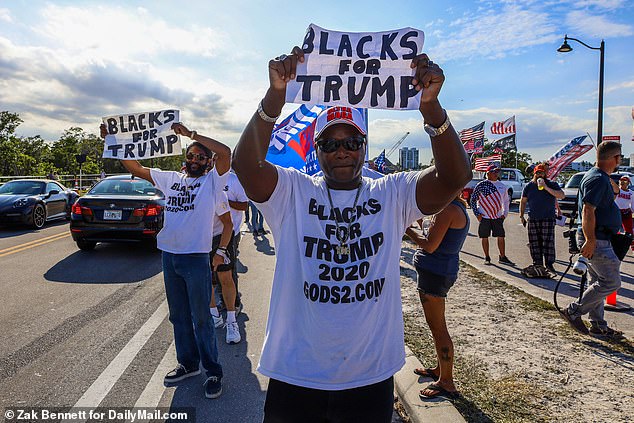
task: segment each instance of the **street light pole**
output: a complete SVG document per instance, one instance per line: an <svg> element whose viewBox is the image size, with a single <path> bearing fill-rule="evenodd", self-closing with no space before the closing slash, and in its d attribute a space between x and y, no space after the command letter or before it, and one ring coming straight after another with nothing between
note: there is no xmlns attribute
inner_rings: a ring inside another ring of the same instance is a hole
<svg viewBox="0 0 634 423"><path fill-rule="evenodd" d="M603 112L603 99L604 77L604 59L605 45L604 40L601 40L600 47L593 47L576 38L568 37L566 33L564 39L564 43L556 50L563 53L572 51L572 47L568 44L567 40L572 40L577 42L590 49L600 51L600 59L599 82L598 114L597 139L597 143L602 142Z"/></svg>

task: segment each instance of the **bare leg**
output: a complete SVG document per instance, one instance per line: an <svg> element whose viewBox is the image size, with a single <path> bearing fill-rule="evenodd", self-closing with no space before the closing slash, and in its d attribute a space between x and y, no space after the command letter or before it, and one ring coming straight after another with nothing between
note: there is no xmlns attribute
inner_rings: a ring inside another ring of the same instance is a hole
<svg viewBox="0 0 634 423"><path fill-rule="evenodd" d="M210 308L214 308L216 307L215 296L215 292L214 294L215 288L214 290L214 285L212 285L211 294L211 298L209 306Z"/></svg>
<svg viewBox="0 0 634 423"><path fill-rule="evenodd" d="M438 366L440 376L436 383L449 392L457 391L453 379L453 368L454 350L453 343L447 329L445 317L445 299L441 297L437 297L424 294L419 294L424 311L426 320L433 336L438 360L438 365L435 370L438 374ZM433 395L434 391L426 389L422 391L423 395Z"/></svg>
<svg viewBox="0 0 634 423"><path fill-rule="evenodd" d="M500 256L504 257L505 255L506 257L505 250L505 238L503 237L498 237L497 239L497 243L499 251Z"/></svg>
<svg viewBox="0 0 634 423"><path fill-rule="evenodd" d="M487 238L481 238L482 246L485 257L489 257L489 239Z"/></svg>
<svg viewBox="0 0 634 423"><path fill-rule="evenodd" d="M223 301L226 306L227 311L235 311L235 301L236 293L235 284L232 277L231 271L224 271L220 272L217 272L218 278L221 284L222 288ZM214 297L212 296L212 302Z"/></svg>

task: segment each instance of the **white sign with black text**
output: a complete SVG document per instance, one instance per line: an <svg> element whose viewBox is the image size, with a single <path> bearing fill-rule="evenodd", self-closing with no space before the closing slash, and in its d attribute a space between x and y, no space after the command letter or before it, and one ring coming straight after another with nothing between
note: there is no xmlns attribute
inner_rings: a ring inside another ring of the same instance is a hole
<svg viewBox="0 0 634 423"><path fill-rule="evenodd" d="M297 63L297 77L287 84L286 101L296 103L346 106L378 109L401 110L419 109L420 95L411 84L415 70L410 67L412 59L422 52L424 37L423 31L411 28L405 28L391 31L370 33L349 33L328 30L312 24L308 28L302 47L306 57L304 63Z"/></svg>
<svg viewBox="0 0 634 423"><path fill-rule="evenodd" d="M108 134L105 138L103 157L124 160L138 160L183 154L180 137L171 128L172 124L180 121L178 110L169 109L160 111L137 113L104 117L103 122L106 126Z"/></svg>

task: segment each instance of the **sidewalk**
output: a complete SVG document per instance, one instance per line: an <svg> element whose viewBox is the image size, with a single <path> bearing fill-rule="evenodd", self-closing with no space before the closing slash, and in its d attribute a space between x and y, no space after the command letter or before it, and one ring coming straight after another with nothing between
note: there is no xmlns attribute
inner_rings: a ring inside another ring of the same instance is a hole
<svg viewBox="0 0 634 423"><path fill-rule="evenodd" d="M528 279L521 275L521 269L532 263L527 244L528 240L526 230L521 224L517 213L511 212L505 222L506 238L506 254L514 262L515 266L500 265L497 261L498 250L495 239L490 238L490 254L492 258L491 265L485 265L481 242L477 235L478 222L470 212L471 223L469 234L460 255L461 260L481 271L524 291L529 294L553 304L553 292L556 285L569 263L568 244L562 235L564 228L556 226L556 260L555 267L558 272L557 279ZM626 312L615 312L606 310L605 317L610 326L622 331L629 340L634 339L634 260L632 253L628 253L621 266L622 285L618 292L618 302L632 306L633 308ZM579 277L570 270L563 280L559 290L557 299L560 307L564 307L579 297ZM588 320L586 315L583 320Z"/></svg>

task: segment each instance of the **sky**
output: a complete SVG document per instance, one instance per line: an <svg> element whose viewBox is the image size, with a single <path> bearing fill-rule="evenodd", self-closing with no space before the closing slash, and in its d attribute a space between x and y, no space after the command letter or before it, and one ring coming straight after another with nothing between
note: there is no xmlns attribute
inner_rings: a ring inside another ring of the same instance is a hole
<svg viewBox="0 0 634 423"><path fill-rule="evenodd" d="M634 0L625 0L377 1L264 2L256 1L65 1L12 0L0 2L0 109L19 114L24 123L16 130L18 136L40 136L55 142L67 128L78 127L95 134L103 116L177 108L185 125L234 147L268 86L268 61L302 43L307 26L312 23L327 29L349 32L375 32L411 27L425 31L424 52L443 68L446 79L439 98L458 131L484 121L489 140L501 137L490 133L491 123L516 115L518 150L531 154L534 161L545 160L567 141L586 132L596 139L600 53L570 40L571 53L557 53L565 33L596 48L605 39L604 135L620 135L624 154L633 154L634 60ZM425 164L432 158L430 140L423 130L420 112L369 110L369 157L391 148L406 132L411 132L400 146L420 148L420 161ZM283 114L291 113L298 105L286 104ZM398 151L388 158L397 163ZM593 162L592 152L582 158Z"/></svg>

